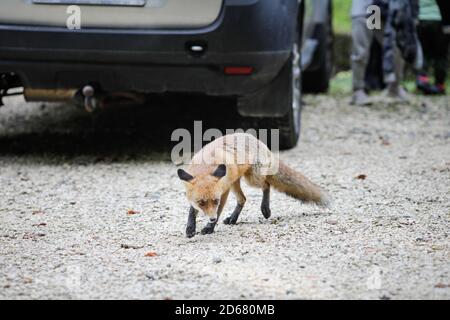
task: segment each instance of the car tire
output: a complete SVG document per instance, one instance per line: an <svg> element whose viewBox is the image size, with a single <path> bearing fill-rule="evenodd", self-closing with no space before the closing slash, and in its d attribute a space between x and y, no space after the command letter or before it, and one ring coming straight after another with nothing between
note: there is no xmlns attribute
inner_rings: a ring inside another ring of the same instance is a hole
<svg viewBox="0 0 450 320"><path fill-rule="evenodd" d="M301 128L301 113L302 109L301 92L301 80L300 57L297 45L296 45L288 62L288 66L286 69L286 77L290 77L291 84L291 88L289 92L292 98L290 107L288 113L283 117L272 119L274 127L279 129L280 139L280 149L290 149L295 147L299 140Z"/></svg>
<svg viewBox="0 0 450 320"><path fill-rule="evenodd" d="M305 71L302 76L309 80L303 83L303 91L310 93L324 93L328 92L330 79L332 74L334 61L333 56L333 46L334 38L332 24L332 6L330 2L329 6L327 20L318 30L317 34L317 38L319 45L316 51L318 55L317 60L318 68L310 71Z"/></svg>
<svg viewBox="0 0 450 320"><path fill-rule="evenodd" d="M288 86L284 86L282 90L272 90L270 86L266 90L270 90L272 95L275 95L274 100L289 104L288 106L282 106L289 110L283 117L251 117L244 119L245 128L272 129L279 129L279 148L283 150L295 147L299 141L301 125L301 113L302 109L301 92L301 78L300 55L298 45L295 43L292 53L284 67L282 69L277 79L291 84ZM269 140L269 148L273 147L273 142ZM287 99L284 97L290 97Z"/></svg>

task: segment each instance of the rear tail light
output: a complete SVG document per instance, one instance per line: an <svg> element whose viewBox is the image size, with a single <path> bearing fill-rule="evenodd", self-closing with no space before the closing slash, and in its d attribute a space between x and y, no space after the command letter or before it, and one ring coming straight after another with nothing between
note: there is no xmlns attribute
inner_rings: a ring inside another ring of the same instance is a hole
<svg viewBox="0 0 450 320"><path fill-rule="evenodd" d="M253 73L254 69L255 68L251 67L245 66L246 67L240 66L228 66L224 68L224 73L227 75L249 75Z"/></svg>

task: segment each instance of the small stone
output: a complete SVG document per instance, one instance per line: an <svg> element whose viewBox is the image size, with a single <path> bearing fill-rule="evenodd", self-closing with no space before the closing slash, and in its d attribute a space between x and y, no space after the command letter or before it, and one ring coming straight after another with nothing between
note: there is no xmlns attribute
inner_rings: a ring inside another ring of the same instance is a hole
<svg viewBox="0 0 450 320"><path fill-rule="evenodd" d="M29 284L33 283L33 279L31 278L25 277L23 280L24 284Z"/></svg>
<svg viewBox="0 0 450 320"><path fill-rule="evenodd" d="M286 293L288 295L294 295L295 293L295 291L293 290L287 290Z"/></svg>
<svg viewBox="0 0 450 320"><path fill-rule="evenodd" d="M217 257L213 259L213 263L218 264L222 262L222 259Z"/></svg>
<svg viewBox="0 0 450 320"><path fill-rule="evenodd" d="M446 248L442 245L433 245L431 246L432 250L437 251L443 250Z"/></svg>

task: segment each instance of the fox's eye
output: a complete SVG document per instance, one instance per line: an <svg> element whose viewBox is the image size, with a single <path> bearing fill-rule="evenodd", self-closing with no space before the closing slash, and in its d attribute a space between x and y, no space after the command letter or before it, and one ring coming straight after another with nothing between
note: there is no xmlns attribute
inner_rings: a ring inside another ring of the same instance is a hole
<svg viewBox="0 0 450 320"><path fill-rule="evenodd" d="M219 200L218 199L214 199L213 202L216 207L219 203Z"/></svg>
<svg viewBox="0 0 450 320"><path fill-rule="evenodd" d="M204 200L199 200L198 203L199 206L202 207L206 205L206 201Z"/></svg>

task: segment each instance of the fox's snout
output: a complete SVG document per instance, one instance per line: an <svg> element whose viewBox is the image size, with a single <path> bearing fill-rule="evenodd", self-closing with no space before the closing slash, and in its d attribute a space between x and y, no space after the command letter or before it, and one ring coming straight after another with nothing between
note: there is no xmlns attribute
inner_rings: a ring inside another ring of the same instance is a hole
<svg viewBox="0 0 450 320"><path fill-rule="evenodd" d="M208 208L208 210L205 210L201 209L202 212L209 218L210 222L216 222L217 220L217 207L213 208Z"/></svg>

